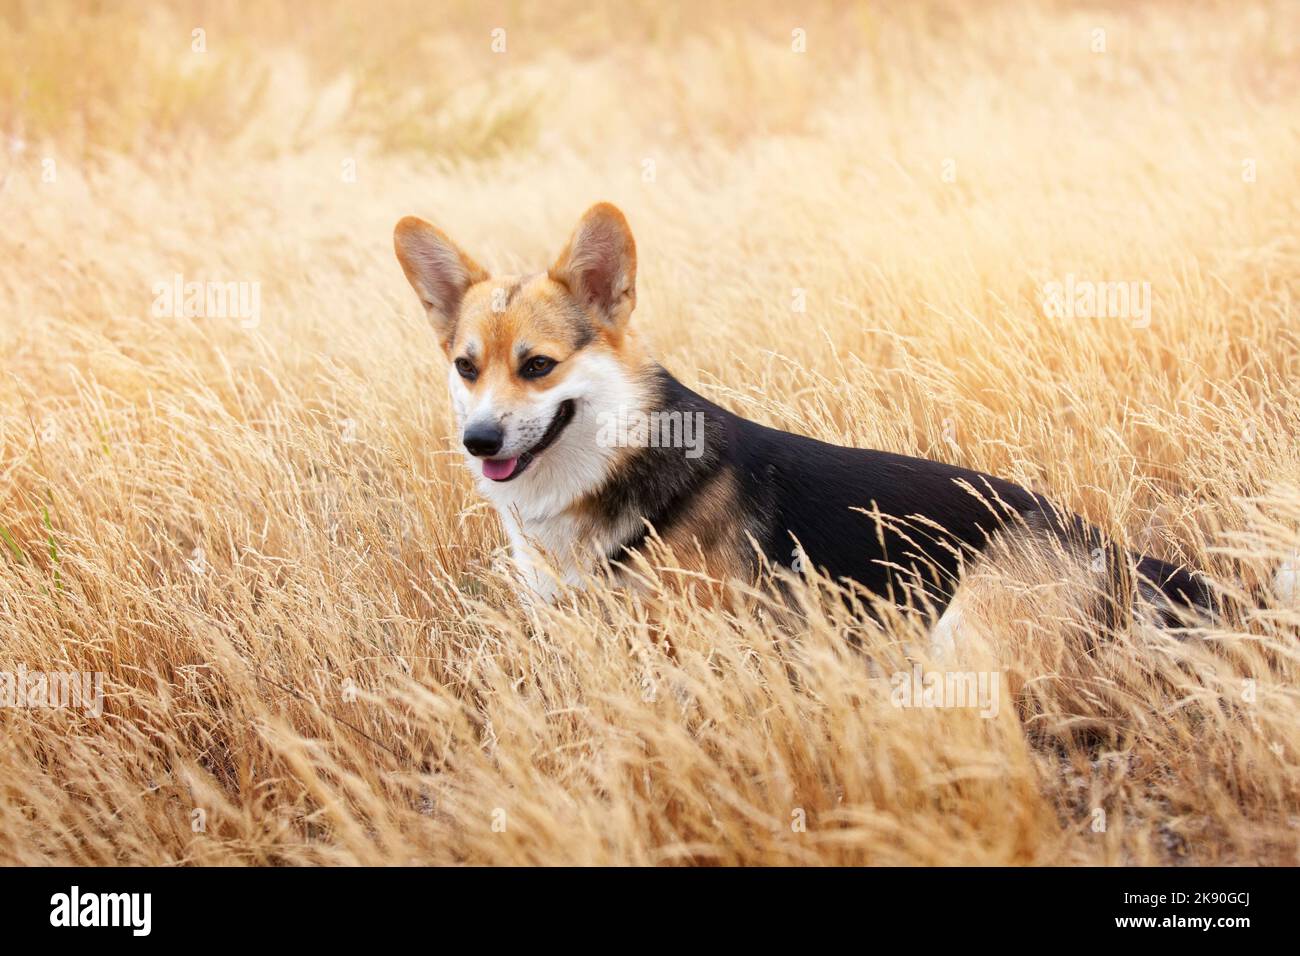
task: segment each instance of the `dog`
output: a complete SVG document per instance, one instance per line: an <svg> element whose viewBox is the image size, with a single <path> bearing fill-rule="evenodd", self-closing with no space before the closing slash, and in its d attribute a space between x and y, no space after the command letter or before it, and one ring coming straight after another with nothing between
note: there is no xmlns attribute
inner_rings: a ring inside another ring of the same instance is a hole
<svg viewBox="0 0 1300 956"><path fill-rule="evenodd" d="M1084 521L1010 481L950 464L882 451L838 446L748 421L687 388L649 355L630 324L636 303L637 248L627 220L615 206L601 202L585 212L556 261L545 272L494 277L436 227L414 216L401 219L394 231L395 254L429 318L449 365L448 382L469 470L504 522L515 562L531 594L549 601L562 586L582 584L603 568L616 574L652 540L670 548L682 567L714 580L753 579L766 567L800 574L814 568L832 580L894 604L924 605L937 619L935 633L952 629L947 610L966 566L995 540L1042 541L1080 556L1105 572L1106 594L1128 603L1135 589L1156 604L1165 624L1216 611L1216 597L1203 575L1145 555L1127 555Z"/></svg>

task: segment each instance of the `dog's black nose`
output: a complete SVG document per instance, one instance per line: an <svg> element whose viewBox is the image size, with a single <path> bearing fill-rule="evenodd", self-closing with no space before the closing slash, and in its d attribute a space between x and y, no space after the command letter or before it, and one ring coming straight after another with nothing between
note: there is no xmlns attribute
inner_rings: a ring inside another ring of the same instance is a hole
<svg viewBox="0 0 1300 956"><path fill-rule="evenodd" d="M481 423L468 426L463 435L463 442L466 449L473 455L480 457L487 457L497 454L502 447L504 436L504 431L499 425L488 423Z"/></svg>

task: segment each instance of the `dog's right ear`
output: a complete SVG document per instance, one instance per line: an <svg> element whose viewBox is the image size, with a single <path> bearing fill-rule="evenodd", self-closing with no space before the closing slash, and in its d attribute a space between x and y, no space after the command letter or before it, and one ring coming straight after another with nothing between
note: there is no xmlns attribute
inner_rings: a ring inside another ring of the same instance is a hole
<svg viewBox="0 0 1300 956"><path fill-rule="evenodd" d="M418 217L408 216L399 221L394 230L394 248L405 275L426 309L444 350L448 350L461 303L466 291L471 285L489 278L488 273L466 254L440 230Z"/></svg>

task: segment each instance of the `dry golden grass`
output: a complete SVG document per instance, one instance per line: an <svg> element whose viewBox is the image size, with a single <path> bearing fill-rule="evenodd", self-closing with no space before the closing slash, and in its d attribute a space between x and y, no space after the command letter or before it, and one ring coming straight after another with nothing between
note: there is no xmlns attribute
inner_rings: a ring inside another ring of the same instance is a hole
<svg viewBox="0 0 1300 956"><path fill-rule="evenodd" d="M103 672L105 711L0 709L0 863L580 863L867 864L1296 863L1300 817L1300 614L1260 595L1270 571L1300 545L1300 244L1299 8L1290 3L865 5L793 14L755 3L700 12L695 4L465 5L235 2L146 5L4 0L0 23L0 668ZM459 462L438 351L390 250L391 226L406 213L428 217L496 270L546 265L582 209L605 198L626 210L641 248L638 326L682 379L746 416L825 439L941 458L1025 482L1151 553L1207 567L1250 606L1190 641L1135 626L1089 650L1052 588L1003 571L972 659L1007 673L1000 714L892 707L888 677L925 635L916 620L864 627L818 593L797 627L675 601L656 619L646 597L597 588L529 611L494 566L504 537ZM1066 276L1151 282L1152 323L1045 317L1040 288ZM185 279L261 282L261 321L153 316L154 283ZM654 641L659 626L675 640L676 660Z"/></svg>

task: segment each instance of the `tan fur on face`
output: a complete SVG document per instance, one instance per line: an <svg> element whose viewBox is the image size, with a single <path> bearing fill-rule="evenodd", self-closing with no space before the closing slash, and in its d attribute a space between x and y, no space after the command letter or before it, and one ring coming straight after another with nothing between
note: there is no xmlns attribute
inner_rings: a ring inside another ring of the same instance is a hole
<svg viewBox="0 0 1300 956"><path fill-rule="evenodd" d="M525 277L508 276L480 282L467 290L453 337L447 348L449 358L468 358L478 370L478 378L465 384L471 393L490 387L504 406L526 402L529 397L562 383L570 369L567 360L598 337L572 302L566 289L543 273ZM549 356L559 363L549 375L535 379L522 378L518 371L530 357Z"/></svg>
<svg viewBox="0 0 1300 956"><path fill-rule="evenodd" d="M566 401L571 403L572 417L544 451L527 463L527 472L502 483L487 478L482 460L466 453L467 464L480 489L502 516L521 575L536 593L552 594L557 583L575 583L594 570L606 554L639 531L634 514L612 522L584 512L583 500L603 486L624 456L600 438L601 421L643 411L647 399L645 373L653 364L627 325L635 305L636 247L625 218L613 206L598 203L584 214L561 253L548 271L522 276L489 277L441 231L413 217L400 222L394 236L398 257L434 324L441 345L452 364L448 374L452 401L461 424L489 423L502 428L501 458L521 456L535 447ZM556 363L545 375L525 375L528 361L547 357Z"/></svg>
<svg viewBox="0 0 1300 956"><path fill-rule="evenodd" d="M629 226L619 209L605 202L587 210L549 271L523 276L493 277L439 229L417 217L404 217L394 231L394 247L404 272L423 303L449 359L466 358L474 364L479 376L465 386L471 393L490 386L506 409L564 381L566 360L581 348L604 348L635 370L647 360L625 328L635 306L636 248ZM517 372L530 357L546 356L560 363L549 375L534 379L523 379Z"/></svg>

